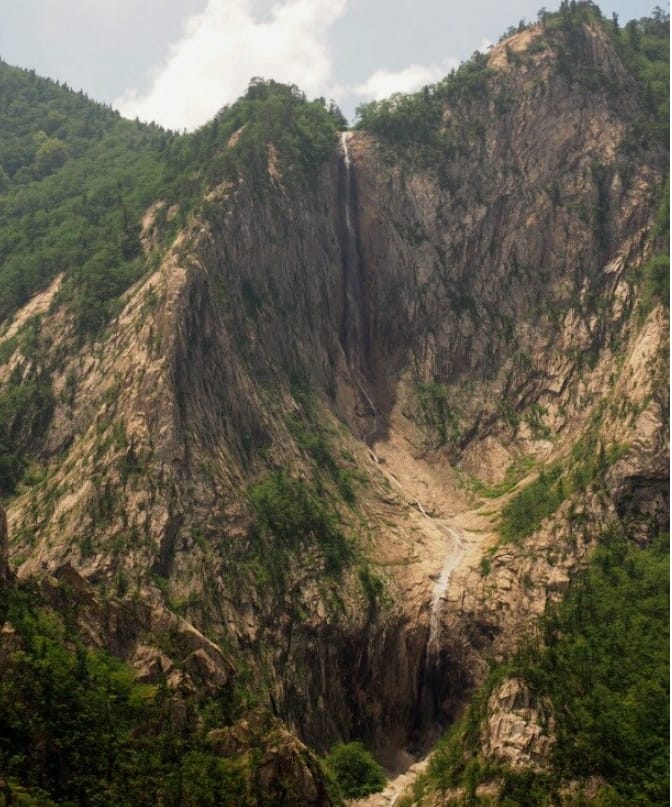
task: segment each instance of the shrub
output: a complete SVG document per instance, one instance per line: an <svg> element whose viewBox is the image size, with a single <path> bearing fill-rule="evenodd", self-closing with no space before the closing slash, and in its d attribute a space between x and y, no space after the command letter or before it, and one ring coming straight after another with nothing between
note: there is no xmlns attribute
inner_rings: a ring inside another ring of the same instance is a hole
<svg viewBox="0 0 672 807"><path fill-rule="evenodd" d="M269 476L250 491L250 500L255 513L266 564L281 575L290 553L313 546L319 547L324 559L325 574L335 577L340 576L343 568L352 559L352 550L348 540L340 528L337 513L305 483L282 472L277 472Z"/></svg>
<svg viewBox="0 0 672 807"><path fill-rule="evenodd" d="M338 744L333 747L326 759L327 767L334 776L345 798L361 798L382 790L386 782L386 776L383 769L361 742L352 742L345 744Z"/></svg>
<svg viewBox="0 0 672 807"><path fill-rule="evenodd" d="M650 309L659 300L665 307L669 307L670 291L670 260L669 255L661 255L654 256L646 265L643 272L644 278L642 292L642 303L645 310Z"/></svg>

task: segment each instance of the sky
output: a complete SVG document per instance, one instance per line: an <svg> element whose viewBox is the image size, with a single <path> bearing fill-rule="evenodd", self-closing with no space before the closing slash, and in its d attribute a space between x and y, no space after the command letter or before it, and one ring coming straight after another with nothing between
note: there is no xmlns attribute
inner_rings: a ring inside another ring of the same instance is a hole
<svg viewBox="0 0 672 807"><path fill-rule="evenodd" d="M112 106L125 116L158 123L174 130L194 129L245 92L250 78L258 76L296 84L309 96L335 100L352 122L358 104L399 92L408 92L439 79L477 50L484 50L519 20L535 21L543 0L470 0L457 3L452 0L141 0L1 0L0 57L9 64L30 68ZM602 0L600 6L606 17L616 12L621 23L650 14L656 0ZM556 10L559 0L547 5L548 11ZM660 6L668 11L669 3L657 0Z"/></svg>

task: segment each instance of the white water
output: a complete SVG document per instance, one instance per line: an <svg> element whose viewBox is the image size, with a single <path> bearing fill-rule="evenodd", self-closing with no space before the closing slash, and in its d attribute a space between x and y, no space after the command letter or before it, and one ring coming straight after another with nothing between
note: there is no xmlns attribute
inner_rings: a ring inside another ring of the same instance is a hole
<svg viewBox="0 0 672 807"><path fill-rule="evenodd" d="M357 379L355 379L358 388L369 408L373 419L371 431L364 435L363 440L369 448L371 456L375 463L379 465L379 460L368 441L374 437L375 437L378 429L378 411L376 407L367 392L363 384Z"/></svg>
<svg viewBox="0 0 672 807"><path fill-rule="evenodd" d="M430 609L429 635L427 645L427 658L432 650L438 651L441 626L441 617L443 602L445 601L452 574L458 565L464 553L462 533L455 528L441 523L441 531L449 538L448 550L445 556L442 568L433 590Z"/></svg>
<svg viewBox="0 0 672 807"><path fill-rule="evenodd" d="M459 528L448 524L443 520L436 519L429 515L422 504L417 498L410 499L423 517L437 526L442 534L446 537L446 549L441 570L432 590L432 597L430 603L430 614L428 639L426 647L426 654L427 664L432 651L435 655L439 649L442 609L449 587L452 575L464 555L464 534ZM408 493L396 476L383 470L383 475L403 493ZM379 458L370 447L370 453L372 460L377 464L381 463ZM364 390L360 387L373 412L376 411Z"/></svg>
<svg viewBox="0 0 672 807"><path fill-rule="evenodd" d="M351 132L343 131L340 136L340 140L343 152L346 177L345 202L345 217L346 227L350 235L354 235L350 215L350 195L351 173L351 163L348 146L348 141L351 136Z"/></svg>

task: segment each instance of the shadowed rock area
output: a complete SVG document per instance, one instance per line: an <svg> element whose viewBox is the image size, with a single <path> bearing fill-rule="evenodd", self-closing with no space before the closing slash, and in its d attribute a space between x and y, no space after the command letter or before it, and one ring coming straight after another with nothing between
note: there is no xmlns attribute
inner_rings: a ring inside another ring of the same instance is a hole
<svg viewBox="0 0 672 807"><path fill-rule="evenodd" d="M227 723L207 733L208 749L223 761L238 759L258 789L258 803L328 804L332 796L315 758L336 743L362 739L392 771L421 755L460 716L492 663L508 660L549 605L559 602L585 567L604 530L613 530L644 547L669 526L669 311L645 280L651 260L667 248L658 221L667 168L665 145L636 136L650 110L639 81L608 23L589 16L571 24L539 23L505 40L426 92L363 112L361 128L343 133L295 89L260 81L194 139L163 146L175 164L192 166L181 179L184 201L157 198L145 211L138 243L143 270L119 297L104 327L83 337L59 277L2 323L0 381L46 386L45 405L12 422L25 473L7 497L11 542L0 514L0 583L36 581L50 607L71 619L82 642L127 661L145 685L163 688L183 724L198 728L201 695L226 702ZM507 681L488 700L488 755L542 770L553 742L545 732L546 706L519 682Z"/></svg>

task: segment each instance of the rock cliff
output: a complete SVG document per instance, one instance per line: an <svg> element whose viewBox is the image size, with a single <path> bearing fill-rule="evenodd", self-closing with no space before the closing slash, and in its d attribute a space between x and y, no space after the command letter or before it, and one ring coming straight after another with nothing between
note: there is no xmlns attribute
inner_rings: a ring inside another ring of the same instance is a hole
<svg viewBox="0 0 672 807"><path fill-rule="evenodd" d="M148 681L157 667L196 688L225 684L240 662L252 667L269 706L305 741L322 751L336 740L363 737L391 764L400 748L419 749L460 710L493 656L504 659L549 600L558 599L606 524L624 524L641 543L667 524L667 308L659 302L643 305L641 270L657 248L654 221L666 171L661 150L631 145L642 108L636 82L601 26L582 24L570 35L536 26L498 45L478 65L474 90L446 90L430 141L396 142L369 128L342 139L310 180L283 165L270 142L261 174L213 184L167 249L162 246L168 213L160 201L146 212L142 237L148 272L123 295L121 312L93 344L81 344L68 311L48 289L30 303L56 404L33 452L45 472L7 503L12 532L11 556L20 576L72 576L92 639L131 661ZM513 542L501 541L501 515L517 494L546 471L565 484L554 505ZM151 634L174 627L182 638L177 660L155 646ZM0 373L29 372L35 361L19 341ZM302 537L295 543L281 530L291 505L301 505ZM518 723L506 729L508 710L490 741L508 749ZM22 311L3 327L5 343L26 325ZM284 734L274 754L295 753ZM315 784L306 803L320 803ZM284 515L268 515L268 501Z"/></svg>

